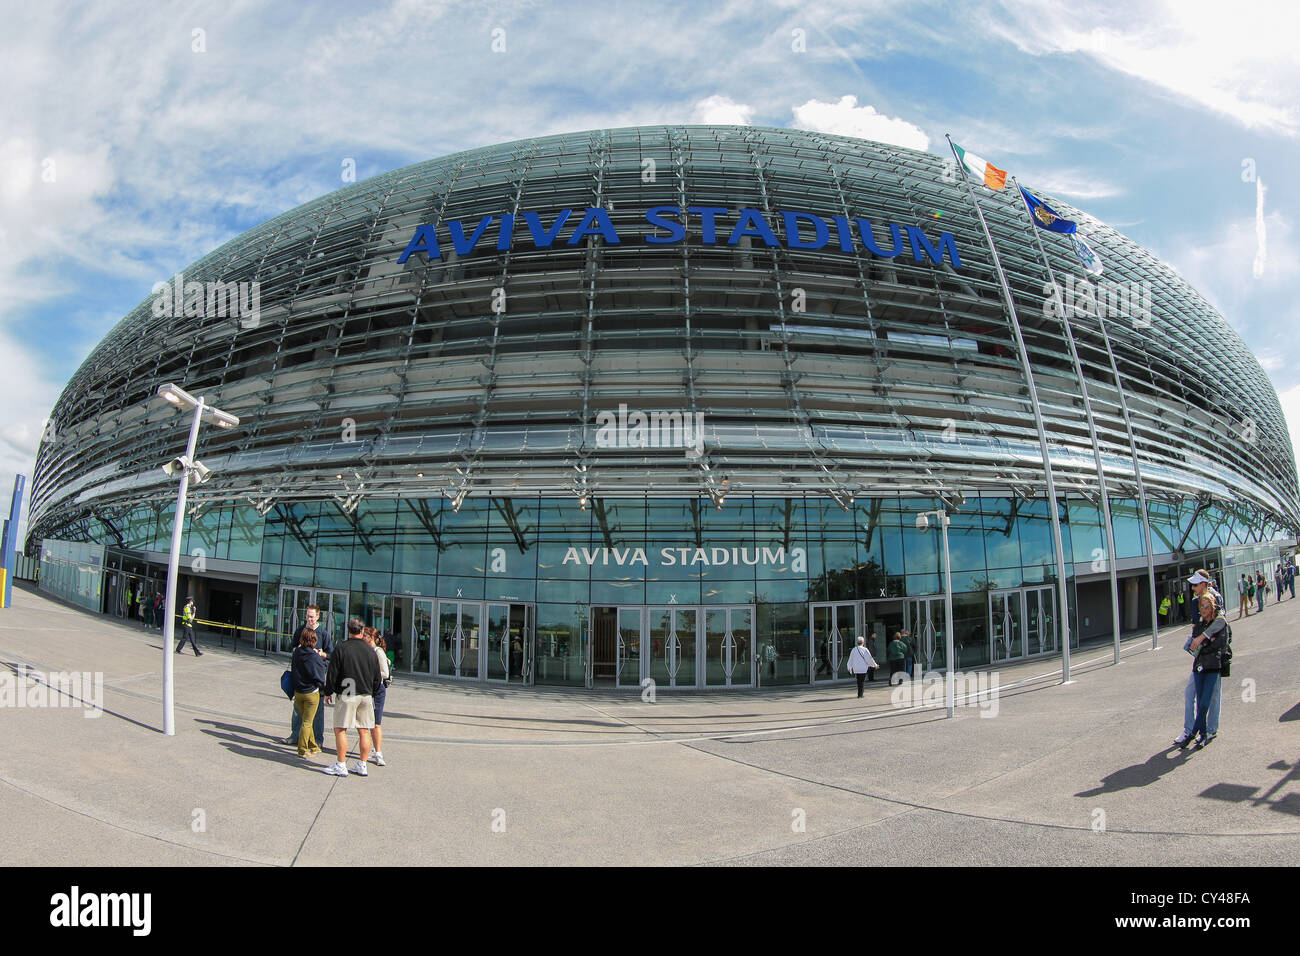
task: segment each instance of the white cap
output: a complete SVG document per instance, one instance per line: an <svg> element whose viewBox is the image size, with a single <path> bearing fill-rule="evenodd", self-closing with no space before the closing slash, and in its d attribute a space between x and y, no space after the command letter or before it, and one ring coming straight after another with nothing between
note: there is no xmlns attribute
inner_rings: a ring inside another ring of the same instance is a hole
<svg viewBox="0 0 1300 956"><path fill-rule="evenodd" d="M1205 583L1211 583L1209 579L1197 572L1192 575L1188 580L1190 584L1195 585Z"/></svg>

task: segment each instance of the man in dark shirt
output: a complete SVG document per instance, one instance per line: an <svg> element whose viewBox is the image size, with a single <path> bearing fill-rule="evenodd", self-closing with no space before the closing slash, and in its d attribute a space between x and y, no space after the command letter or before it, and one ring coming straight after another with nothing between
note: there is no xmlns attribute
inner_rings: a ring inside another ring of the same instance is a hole
<svg viewBox="0 0 1300 956"><path fill-rule="evenodd" d="M323 659L327 659L332 649L332 642L327 628L319 623L319 607L313 604L308 606L305 613L306 619L293 635L291 647L295 648L300 644L303 633L308 630L315 631L317 638L315 650ZM291 733L283 742L294 745L298 743L301 726L301 715L295 705L291 719ZM324 707L319 707L313 722L313 730L317 741L323 741L324 717Z"/></svg>
<svg viewBox="0 0 1300 956"><path fill-rule="evenodd" d="M325 686L325 706L333 706L337 762L326 768L325 773L346 777L347 730L357 729L360 740L360 759L351 771L362 776L367 776L367 764L371 747L371 731L374 726L374 698L381 686L380 670L375 650L362 639L364 624L358 617L348 620L348 638L330 655Z"/></svg>

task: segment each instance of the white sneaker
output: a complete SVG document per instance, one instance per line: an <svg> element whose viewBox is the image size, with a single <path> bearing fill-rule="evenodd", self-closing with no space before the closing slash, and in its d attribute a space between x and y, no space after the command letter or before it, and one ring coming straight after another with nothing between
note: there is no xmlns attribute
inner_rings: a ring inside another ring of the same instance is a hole
<svg viewBox="0 0 1300 956"><path fill-rule="evenodd" d="M382 767L386 765L381 751L374 751L371 756L371 758L376 765Z"/></svg>
<svg viewBox="0 0 1300 956"><path fill-rule="evenodd" d="M368 772L366 764L358 760L351 769L351 772L361 776L367 776Z"/></svg>
<svg viewBox="0 0 1300 956"><path fill-rule="evenodd" d="M345 763L339 762L335 762L323 769L325 773L338 776L346 777L349 774Z"/></svg>

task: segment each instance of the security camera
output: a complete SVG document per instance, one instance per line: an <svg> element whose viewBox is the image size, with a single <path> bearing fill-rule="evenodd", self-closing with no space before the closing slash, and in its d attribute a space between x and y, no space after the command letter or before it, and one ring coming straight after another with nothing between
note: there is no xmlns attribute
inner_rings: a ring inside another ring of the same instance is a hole
<svg viewBox="0 0 1300 956"><path fill-rule="evenodd" d="M923 532L928 530L929 526L929 519L927 514L918 514L916 518L915 525L916 529Z"/></svg>

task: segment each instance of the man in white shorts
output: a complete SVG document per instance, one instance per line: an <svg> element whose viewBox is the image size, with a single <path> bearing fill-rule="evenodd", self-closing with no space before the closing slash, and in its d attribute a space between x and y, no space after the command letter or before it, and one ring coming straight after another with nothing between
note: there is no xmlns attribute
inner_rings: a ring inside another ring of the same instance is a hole
<svg viewBox="0 0 1300 956"><path fill-rule="evenodd" d="M364 625L359 618L350 618L347 625L348 637L330 655L325 686L324 706L333 706L337 761L325 769L326 773L346 777L349 771L346 763L348 730L357 729L360 740L360 759L351 771L362 776L367 776L367 764L371 747L371 731L374 726L374 698L381 685L380 671L375 653L362 637Z"/></svg>

